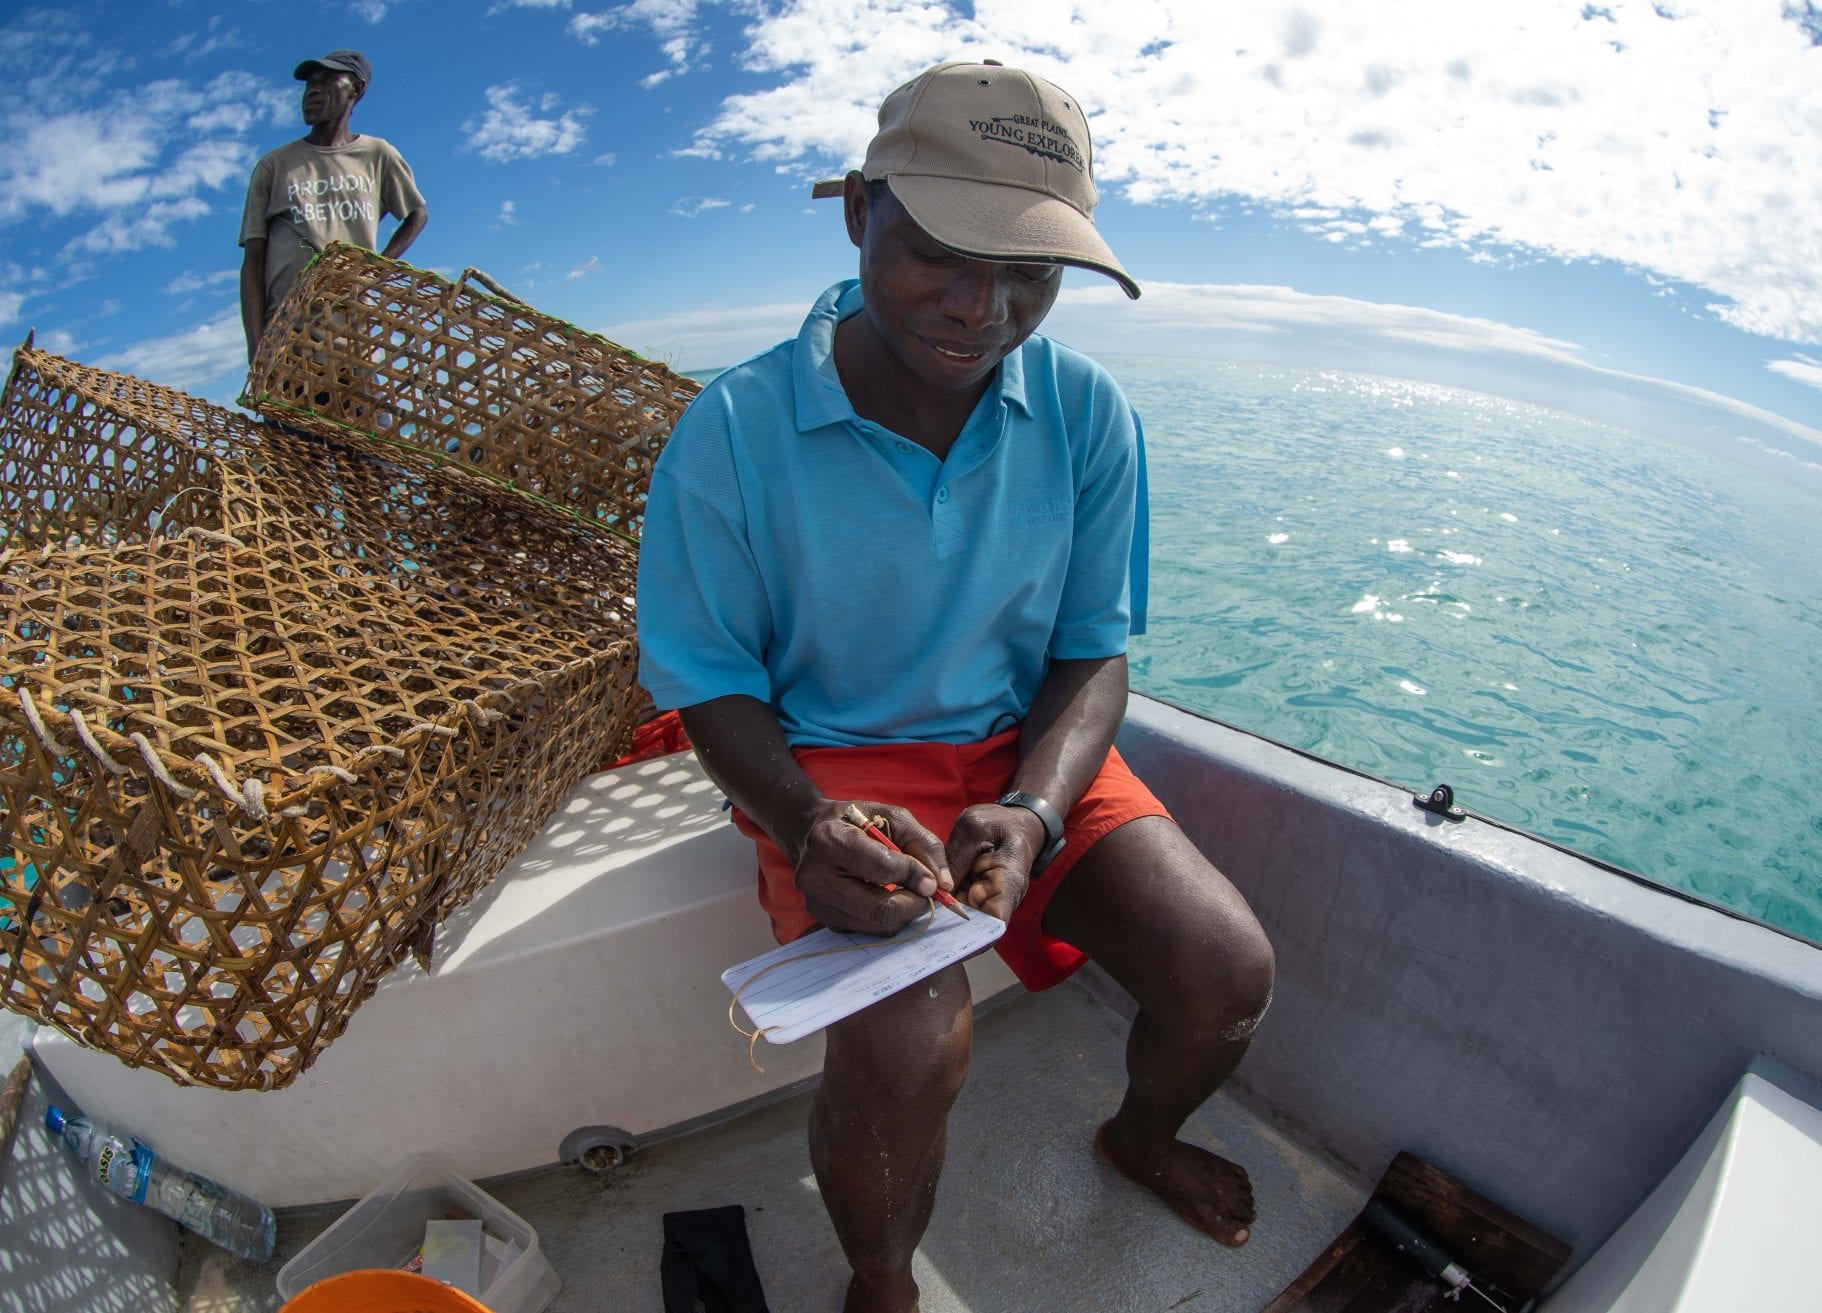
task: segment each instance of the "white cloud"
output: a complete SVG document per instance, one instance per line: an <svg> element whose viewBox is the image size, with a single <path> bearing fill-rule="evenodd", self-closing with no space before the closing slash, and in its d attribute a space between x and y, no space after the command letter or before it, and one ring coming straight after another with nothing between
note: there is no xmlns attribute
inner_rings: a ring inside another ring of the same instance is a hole
<svg viewBox="0 0 1822 1313"><path fill-rule="evenodd" d="M74 359L81 348L81 343L72 333L62 329L52 329L35 337L35 344L38 348L67 359Z"/></svg>
<svg viewBox="0 0 1822 1313"><path fill-rule="evenodd" d="M211 191L227 189L231 183L235 191L244 188L251 153L242 142L223 139L196 142L184 150L162 170L162 176L153 181L147 193L155 197L190 197L201 187Z"/></svg>
<svg viewBox="0 0 1822 1313"><path fill-rule="evenodd" d="M882 96L903 79L942 57L990 56L1029 68L1080 94L1091 113L1101 187L1137 202L1252 202L1278 209L1319 208L1330 240L1447 246L1494 258L1514 254L1615 262L1705 291L1711 313L1744 331L1805 343L1822 336L1822 84L1808 11L1727 0L1694 0L1676 7L1622 0L1598 8L1573 0L1492 7L1442 0L1318 7L1289 0L1222 6L1203 0L1130 0L1114 5L1017 0L908 4L901 0L787 0L763 11L747 30L746 70L776 79L768 89L730 96L690 150L709 158L733 151L808 175L859 162ZM659 34L693 38L694 4L646 5L671 25ZM630 21L639 4L571 21Z"/></svg>
<svg viewBox="0 0 1822 1313"><path fill-rule="evenodd" d="M597 45L603 34L621 25L619 15L612 11L595 14L579 14L571 19L568 28L569 34L588 45Z"/></svg>
<svg viewBox="0 0 1822 1313"><path fill-rule="evenodd" d="M621 27L640 25L647 27L661 37L681 36L695 40L693 29L700 7L696 0L634 0L602 13L578 13L570 22L570 32L591 45L600 39L600 34Z"/></svg>
<svg viewBox="0 0 1822 1313"><path fill-rule="evenodd" d="M218 14L211 17L203 29L184 32L174 39L164 53L168 56L181 56L187 61L194 61L220 50L239 47L245 44L237 27L223 30L224 17Z"/></svg>
<svg viewBox="0 0 1822 1313"><path fill-rule="evenodd" d="M489 161L498 163L549 155L568 154L585 140L585 120L593 111L591 106L580 105L557 116L541 118L518 98L519 89L515 82L487 88L485 95L490 107L482 114L463 122L468 147ZM546 95L540 101L546 113L555 108L556 98Z"/></svg>
<svg viewBox="0 0 1822 1313"><path fill-rule="evenodd" d="M142 341L95 361L98 367L154 380L163 385L206 396L210 391L232 395L247 372L246 347L238 307L231 307L212 318L174 335Z"/></svg>
<svg viewBox="0 0 1822 1313"><path fill-rule="evenodd" d="M549 10L568 9L571 5L571 0L496 0L488 12L492 14L511 9Z"/></svg>
<svg viewBox="0 0 1822 1313"><path fill-rule="evenodd" d="M703 369L725 366L764 350L795 334L802 323L808 308L803 302L734 308L711 306L652 319L617 323L594 330L611 340L678 369Z"/></svg>
<svg viewBox="0 0 1822 1313"><path fill-rule="evenodd" d="M404 0L350 0L348 7L350 11L370 24L379 24L387 15L389 10Z"/></svg>
<svg viewBox="0 0 1822 1313"><path fill-rule="evenodd" d="M42 213L57 218L98 214L97 228L67 244L66 251L124 251L171 244L170 226L210 212L206 194L239 187L255 155L242 136L256 123L260 84L249 74L230 71L200 85L174 80L154 81L91 101L67 88L52 89L41 103L0 111L0 224Z"/></svg>
<svg viewBox="0 0 1822 1313"><path fill-rule="evenodd" d="M169 230L174 223L198 218L210 212L209 204L196 196L177 200L147 203L127 217L112 217L71 241L65 249L67 253L84 252L102 254L127 252L150 247L170 247L176 243Z"/></svg>
<svg viewBox="0 0 1822 1313"><path fill-rule="evenodd" d="M1740 457L1743 444L1756 444L1757 459L1779 450L1822 479L1822 433L1746 403L1699 388L1590 365L1578 345L1500 322L1405 306L1310 295L1275 286L1146 283L1142 300L1131 302L1114 285L1065 288L1042 329L1047 335L1096 355L1187 356L1350 371L1442 384L1537 404ZM602 328L601 333L646 355L695 369L723 366L756 353L797 332L808 305L792 304L729 310L712 307Z"/></svg>
<svg viewBox="0 0 1822 1313"><path fill-rule="evenodd" d="M620 28L644 26L659 38L668 66L641 78L641 86L649 89L674 76L688 72L709 53L710 47L697 32L698 0L635 0L614 9L596 13L578 13L569 21L570 34L585 44L594 45L607 33Z"/></svg>
<svg viewBox="0 0 1822 1313"><path fill-rule="evenodd" d="M259 119L270 125L285 127L301 126L301 91L273 86L262 87L255 95L253 101Z"/></svg>
<svg viewBox="0 0 1822 1313"><path fill-rule="evenodd" d="M502 200L500 210L496 219L496 224L500 226L511 226L516 224L516 203L510 199Z"/></svg>
<svg viewBox="0 0 1822 1313"><path fill-rule="evenodd" d="M13 322L20 317L24 304L33 296L42 292L50 281L46 269L4 261L0 266L0 327Z"/></svg>
<svg viewBox="0 0 1822 1313"><path fill-rule="evenodd" d="M1797 455L1808 467L1822 474L1822 432L1738 400L1692 386L1589 364L1579 345L1503 323L1420 308L1305 294L1283 287L1190 285L1147 282L1143 299L1131 303L1113 285L1066 289L1044 326L1045 333L1092 353L1133 353L1260 361L1313 368L1335 368L1444 384L1541 405L1739 457L1739 443L1749 441Z"/></svg>
<svg viewBox="0 0 1822 1313"><path fill-rule="evenodd" d="M168 295L183 295L237 281L239 276L239 269L223 269L204 274L187 271L171 280L164 289Z"/></svg>
<svg viewBox="0 0 1822 1313"><path fill-rule="evenodd" d="M68 359L76 358L80 345L76 338L66 330L55 329L43 332L36 332L33 337L33 343L37 348ZM17 347L24 344L8 342L0 352L0 379L9 376L16 356Z"/></svg>
<svg viewBox="0 0 1822 1313"><path fill-rule="evenodd" d="M708 211L727 207L731 204L727 199L708 197L684 197L674 202L670 209L671 214L688 219L693 219Z"/></svg>
<svg viewBox="0 0 1822 1313"><path fill-rule="evenodd" d="M669 37L661 43L661 50L677 71L683 71L689 67L692 54L708 54L709 47L697 43L687 36L678 35Z"/></svg>
<svg viewBox="0 0 1822 1313"><path fill-rule="evenodd" d="M1197 344L1195 355L1218 355L1232 347L1240 355L1255 355L1261 343L1282 354L1305 342L1318 354L1328 343L1343 351L1392 344L1435 352L1490 354L1585 367L1576 344L1503 323L1422 308L1302 293L1283 286L1146 283L1142 300L1130 303L1113 285L1065 289L1043 331L1089 350L1182 355L1188 342Z"/></svg>
<svg viewBox="0 0 1822 1313"><path fill-rule="evenodd" d="M160 148L160 125L146 118L111 117L98 113L79 111L43 117L35 123L14 121L0 150L0 219L13 220L39 207L59 217L83 210L111 210L135 205L149 189Z"/></svg>
<svg viewBox="0 0 1822 1313"><path fill-rule="evenodd" d="M1768 362L1767 369L1816 389L1822 390L1822 362L1809 356L1800 354L1793 360L1782 359Z"/></svg>
<svg viewBox="0 0 1822 1313"><path fill-rule="evenodd" d="M186 124L191 131L203 133L222 131L233 133L244 133L259 119L261 106L256 102L235 102L212 106L192 116Z"/></svg>
<svg viewBox="0 0 1822 1313"><path fill-rule="evenodd" d="M20 105L39 107L55 106L97 94L128 60L113 49L95 45L81 25L70 21L67 15L50 7L23 10L12 27L0 28L0 67L5 73Z"/></svg>

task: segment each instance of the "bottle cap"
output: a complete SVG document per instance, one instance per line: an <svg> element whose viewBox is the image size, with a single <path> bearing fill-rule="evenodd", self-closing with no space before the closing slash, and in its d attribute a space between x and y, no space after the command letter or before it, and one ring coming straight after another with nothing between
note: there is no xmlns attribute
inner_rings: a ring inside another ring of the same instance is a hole
<svg viewBox="0 0 1822 1313"><path fill-rule="evenodd" d="M45 1121L48 1129L54 1134L61 1134L67 1120L63 1110L51 1105L47 1110Z"/></svg>

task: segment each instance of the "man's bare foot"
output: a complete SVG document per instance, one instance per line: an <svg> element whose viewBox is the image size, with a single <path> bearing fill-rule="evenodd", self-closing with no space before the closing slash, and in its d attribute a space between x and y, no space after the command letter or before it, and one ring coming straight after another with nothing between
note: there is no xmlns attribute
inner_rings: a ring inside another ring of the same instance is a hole
<svg viewBox="0 0 1822 1313"><path fill-rule="evenodd" d="M1112 1119L1096 1130L1095 1149L1128 1179L1160 1196L1184 1221L1223 1244L1234 1248L1247 1243L1255 1214L1250 1180L1243 1168L1201 1148L1174 1139L1161 1155L1151 1156L1137 1150Z"/></svg>
<svg viewBox="0 0 1822 1313"><path fill-rule="evenodd" d="M914 1281L907 1279L902 1283L888 1283L868 1282L856 1274L851 1280L843 1306L843 1313L919 1313L919 1290Z"/></svg>

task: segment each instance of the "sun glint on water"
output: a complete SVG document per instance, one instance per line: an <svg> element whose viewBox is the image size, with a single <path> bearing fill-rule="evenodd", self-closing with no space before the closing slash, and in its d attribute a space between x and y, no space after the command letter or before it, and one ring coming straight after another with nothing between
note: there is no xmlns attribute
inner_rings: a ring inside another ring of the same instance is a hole
<svg viewBox="0 0 1822 1313"><path fill-rule="evenodd" d="M1467 808L1807 937L1822 941L1822 497L1714 453L1486 395L1352 374L1114 356L1106 360L1145 419L1152 494L1151 632L1133 642L1133 682L1141 691L1419 791L1446 780Z"/></svg>

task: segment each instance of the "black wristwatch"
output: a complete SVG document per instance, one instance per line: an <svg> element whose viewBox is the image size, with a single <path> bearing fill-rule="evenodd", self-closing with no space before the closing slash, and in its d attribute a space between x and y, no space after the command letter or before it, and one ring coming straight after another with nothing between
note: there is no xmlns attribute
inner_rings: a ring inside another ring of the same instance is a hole
<svg viewBox="0 0 1822 1313"><path fill-rule="evenodd" d="M1036 879L1063 848L1065 843L1063 820L1054 807L1037 795L1013 789L996 800L1000 806L1025 808L1038 817L1045 829L1045 846L1033 862L1030 871L1031 878Z"/></svg>

